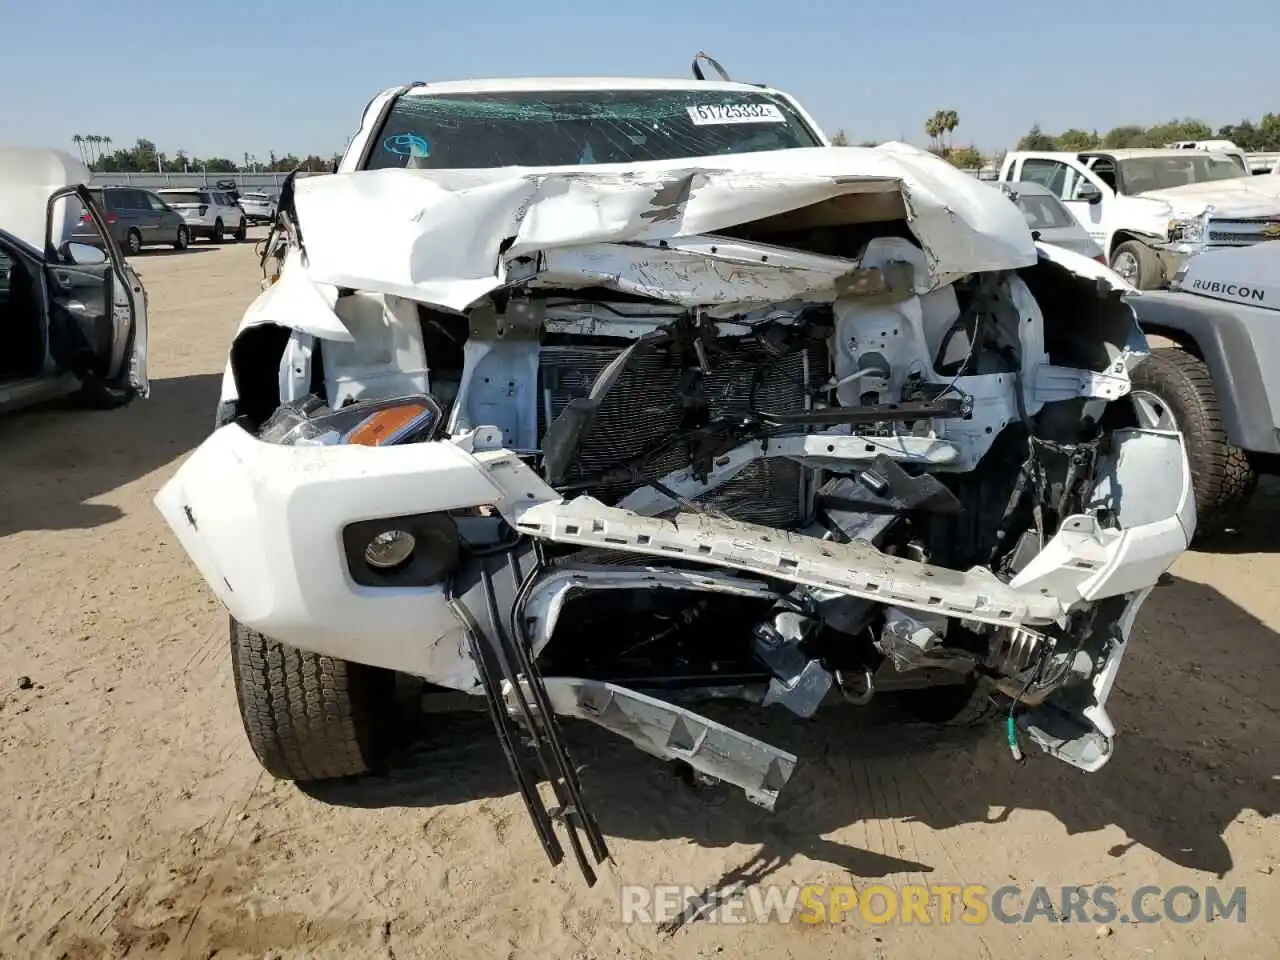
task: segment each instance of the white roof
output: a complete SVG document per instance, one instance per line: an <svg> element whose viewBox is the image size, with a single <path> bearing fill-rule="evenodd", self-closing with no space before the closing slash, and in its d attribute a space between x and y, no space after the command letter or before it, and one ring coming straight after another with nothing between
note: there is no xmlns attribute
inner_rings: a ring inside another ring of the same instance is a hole
<svg viewBox="0 0 1280 960"><path fill-rule="evenodd" d="M44 250L48 212L48 200L53 193L63 187L88 183L92 174L82 162L62 151L35 148L0 146L0 228L38 250Z"/></svg>
<svg viewBox="0 0 1280 960"><path fill-rule="evenodd" d="M441 81L413 87L406 92L405 96L422 96L444 94L498 92L614 90L694 90L703 89L720 91L761 92L778 93L771 88L748 83L689 78L600 77L527 77L523 78L493 78Z"/></svg>
<svg viewBox="0 0 1280 960"><path fill-rule="evenodd" d="M1011 151L1011 154L1058 158L1066 160L1074 160L1080 157L1106 156L1119 160L1153 157L1167 157L1185 159L1206 154L1228 160L1227 155L1215 150L1199 150L1192 152L1185 149L1169 148L1129 148L1121 149L1093 148L1088 150L1072 151L1051 150L1047 151L1034 150L1022 151Z"/></svg>
<svg viewBox="0 0 1280 960"><path fill-rule="evenodd" d="M1188 150L1173 148L1142 148L1112 149L1097 148L1080 152L1081 154L1092 155L1106 155L1121 160L1155 157L1167 157L1185 159L1189 156ZM1212 150L1202 150L1190 155L1194 156L1203 153L1213 155L1219 152Z"/></svg>

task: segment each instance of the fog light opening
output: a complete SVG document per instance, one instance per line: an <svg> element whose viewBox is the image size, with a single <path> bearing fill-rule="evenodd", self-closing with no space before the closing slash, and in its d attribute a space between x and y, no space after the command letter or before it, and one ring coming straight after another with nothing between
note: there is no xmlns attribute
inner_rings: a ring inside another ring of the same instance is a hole
<svg viewBox="0 0 1280 960"><path fill-rule="evenodd" d="M380 572L393 571L404 566L412 559L416 546L416 538L407 531L399 529L390 529L379 533L373 537L365 549L364 558L369 567Z"/></svg>

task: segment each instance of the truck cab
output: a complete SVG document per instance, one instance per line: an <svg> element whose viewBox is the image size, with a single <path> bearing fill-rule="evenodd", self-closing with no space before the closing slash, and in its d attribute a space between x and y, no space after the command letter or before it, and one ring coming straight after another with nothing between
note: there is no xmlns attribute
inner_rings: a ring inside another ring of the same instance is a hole
<svg viewBox="0 0 1280 960"><path fill-rule="evenodd" d="M1222 139L1211 139L1209 140L1187 140L1166 144L1166 148L1184 150L1200 150L1221 153L1231 158L1240 168L1242 175L1253 175L1247 155L1233 141Z"/></svg>
<svg viewBox="0 0 1280 960"><path fill-rule="evenodd" d="M1058 196L1090 235L1103 249L1112 268L1140 290L1164 288L1185 259L1208 248L1246 246L1269 239L1280 231L1280 183L1244 175L1234 157L1218 151L1170 148L1084 151L1080 152L1016 151L1006 155L998 179L1003 182L1032 181L1046 186Z"/></svg>

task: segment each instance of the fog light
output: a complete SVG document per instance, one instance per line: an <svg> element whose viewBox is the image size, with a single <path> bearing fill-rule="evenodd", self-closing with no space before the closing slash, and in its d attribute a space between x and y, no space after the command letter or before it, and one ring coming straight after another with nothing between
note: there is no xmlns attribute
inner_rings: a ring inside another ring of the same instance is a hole
<svg viewBox="0 0 1280 960"><path fill-rule="evenodd" d="M363 587L386 588L426 587L442 584L457 567L460 559L460 540L454 520L446 513L433 513L370 518L349 524L342 529L342 547L348 573L354 583Z"/></svg>
<svg viewBox="0 0 1280 960"><path fill-rule="evenodd" d="M364 555L366 563L371 567L380 571L390 571L402 566L412 558L416 545L416 538L406 530L393 529L380 532L369 542Z"/></svg>

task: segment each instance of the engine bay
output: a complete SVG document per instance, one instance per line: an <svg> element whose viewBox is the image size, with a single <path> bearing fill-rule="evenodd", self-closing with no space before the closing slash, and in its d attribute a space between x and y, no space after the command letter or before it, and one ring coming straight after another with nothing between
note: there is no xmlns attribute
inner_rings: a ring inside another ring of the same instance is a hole
<svg viewBox="0 0 1280 960"><path fill-rule="evenodd" d="M292 333L279 368L286 401L308 404L311 417L417 394L439 403L437 437L485 437L480 445L511 454L563 499L678 524L691 518L786 534L826 552L847 545L910 565L922 580L967 570L962 587L988 594L1014 581L1069 517L1085 513L1116 430L1134 426L1126 407L1112 404L1142 343L1127 307L1103 285L1088 285L1049 260L1019 271L968 275L940 288L917 292L926 265L921 247L890 229L866 242L843 292L830 302L795 300L719 316L605 288L566 290L530 284L460 314L385 294L340 291L333 310L357 336L350 346ZM533 649L544 672L781 704L807 717L827 698L865 701L877 690L968 684L987 676L1012 699L1035 698L1062 683L1090 633L1088 616L1056 623L1007 597L1002 611L916 589L881 598L849 596L840 583L752 581L758 592L746 597L707 578L697 586L615 588L618 569L654 569L655 555L622 541L574 543L568 522L565 537L540 543L540 570L574 570L574 595ZM455 515L461 550L485 554L544 531L491 510ZM671 546L660 561L667 570L705 570L705 559ZM603 647L591 638L610 617L626 619L628 635ZM1092 336L1063 336L1066 323ZM288 402L274 416L297 417Z"/></svg>

